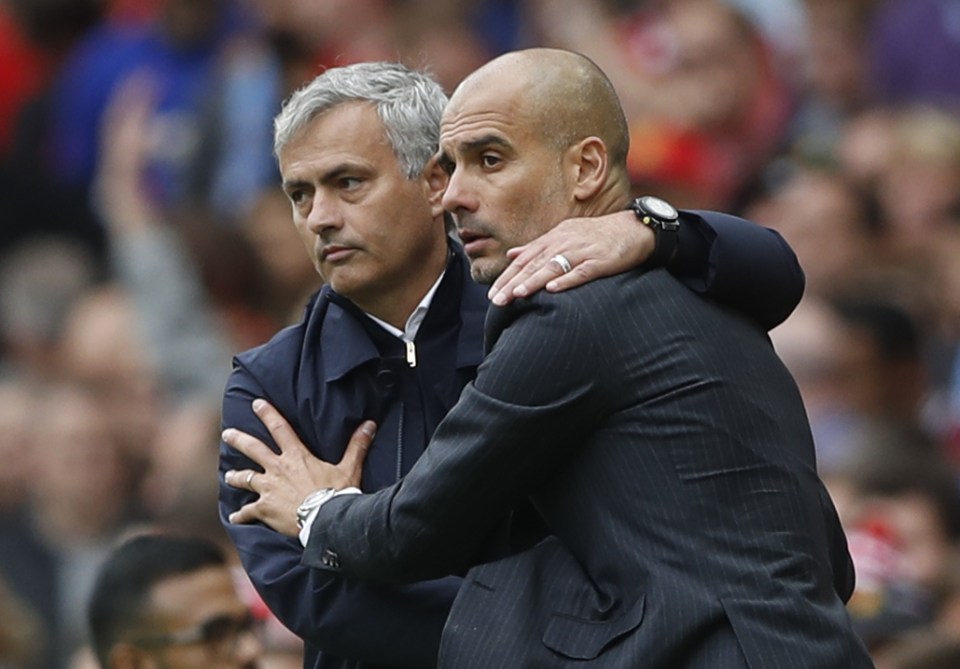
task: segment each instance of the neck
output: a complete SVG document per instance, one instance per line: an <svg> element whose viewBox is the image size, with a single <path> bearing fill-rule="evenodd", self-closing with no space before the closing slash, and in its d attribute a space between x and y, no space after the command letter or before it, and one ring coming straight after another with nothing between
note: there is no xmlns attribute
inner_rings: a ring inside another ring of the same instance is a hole
<svg viewBox="0 0 960 669"><path fill-rule="evenodd" d="M420 264L415 273L406 278L403 284L388 292L380 292L367 298L350 298L355 305L365 312L401 330L405 328L407 321L418 305L444 271L447 261L447 247L445 243L437 253L431 253L430 257Z"/></svg>
<svg viewBox="0 0 960 669"><path fill-rule="evenodd" d="M609 179L595 195L589 199L578 203L574 216L595 217L617 212L626 208L630 195L629 182L625 179Z"/></svg>

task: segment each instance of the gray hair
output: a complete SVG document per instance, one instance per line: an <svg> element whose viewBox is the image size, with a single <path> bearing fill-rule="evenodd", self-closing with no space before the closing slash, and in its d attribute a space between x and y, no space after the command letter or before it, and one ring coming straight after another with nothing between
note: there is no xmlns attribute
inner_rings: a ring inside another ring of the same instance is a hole
<svg viewBox="0 0 960 669"><path fill-rule="evenodd" d="M372 104L382 122L394 152L407 177L412 179L420 175L438 148L440 119L448 99L439 84L429 76L398 63L376 62L356 64L329 69L293 93L274 120L274 152L277 156L295 134L318 116L341 104L358 101Z"/></svg>

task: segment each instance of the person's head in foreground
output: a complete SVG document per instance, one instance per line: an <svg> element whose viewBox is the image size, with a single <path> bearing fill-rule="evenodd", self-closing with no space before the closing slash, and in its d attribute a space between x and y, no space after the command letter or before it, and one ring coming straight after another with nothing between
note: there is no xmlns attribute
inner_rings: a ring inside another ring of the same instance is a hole
<svg viewBox="0 0 960 669"><path fill-rule="evenodd" d="M440 199L446 179L435 158L440 117L447 99L439 85L432 78L396 63L361 63L326 71L292 95L275 120L275 148L285 192L292 205L294 223L319 273L334 290L383 320L403 322L445 267L448 249Z"/></svg>
<svg viewBox="0 0 960 669"><path fill-rule="evenodd" d="M452 95L443 115L440 134L441 165L450 177L442 202L445 209L454 215L475 280L490 284L507 266L505 251L533 239L566 218L610 213L625 206L630 193L625 161L629 146L627 123L617 95L609 79L592 61L581 55L563 50L538 48L506 54L485 65L465 79Z"/></svg>
<svg viewBox="0 0 960 669"><path fill-rule="evenodd" d="M256 669L262 650L250 612L238 596L231 571L220 547L203 539L165 534L144 534L128 540L112 551L99 573L88 607L93 649L103 669L208 669L217 668Z"/></svg>

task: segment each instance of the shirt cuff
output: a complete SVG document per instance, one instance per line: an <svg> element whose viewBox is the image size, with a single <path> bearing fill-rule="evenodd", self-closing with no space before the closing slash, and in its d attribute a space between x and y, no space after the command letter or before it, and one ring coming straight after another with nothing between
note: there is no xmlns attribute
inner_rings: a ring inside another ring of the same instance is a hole
<svg viewBox="0 0 960 669"><path fill-rule="evenodd" d="M305 549L309 540L310 532L313 524L322 506L331 499L337 496L347 494L362 494L361 490L355 487L350 487L337 491L328 498L324 500L311 511L303 525L299 533L299 541Z"/></svg>

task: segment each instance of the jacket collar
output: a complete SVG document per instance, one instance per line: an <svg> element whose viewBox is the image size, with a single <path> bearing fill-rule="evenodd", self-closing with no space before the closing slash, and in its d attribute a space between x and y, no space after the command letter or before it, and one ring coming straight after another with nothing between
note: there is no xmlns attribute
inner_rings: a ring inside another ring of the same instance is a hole
<svg viewBox="0 0 960 669"><path fill-rule="evenodd" d="M319 327L319 353L321 357L325 383L337 380L363 364L382 357L366 329L362 319L368 319L359 308L325 285L318 294L307 318L307 342L316 341L309 333ZM451 251L446 273L436 296L446 300L459 294L459 313L460 327L457 345L457 369L478 366L483 358L483 326L487 309L486 289L473 281L469 273L469 264L458 244L451 242ZM438 305L435 298L422 327L428 326L429 314L448 305Z"/></svg>

